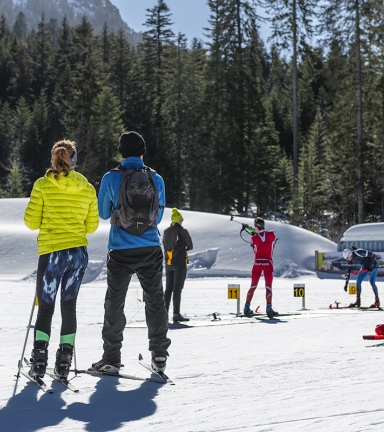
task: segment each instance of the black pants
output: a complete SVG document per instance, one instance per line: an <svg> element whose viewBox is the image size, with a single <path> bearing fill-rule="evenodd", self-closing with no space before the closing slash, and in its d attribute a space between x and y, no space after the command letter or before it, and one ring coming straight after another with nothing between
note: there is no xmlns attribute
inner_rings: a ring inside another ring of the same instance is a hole
<svg viewBox="0 0 384 432"><path fill-rule="evenodd" d="M173 314L180 314L181 294L182 290L184 286L185 281L187 272L187 264L184 265L166 265L166 289L164 294L164 298L167 310L169 310L170 302L172 294L173 292Z"/></svg>
<svg viewBox="0 0 384 432"><path fill-rule="evenodd" d="M168 355L167 350L172 342L167 338L168 320L164 302L162 281L163 255L160 245L140 248L116 250L109 250L107 264L107 282L108 286L105 299L105 309L104 324L102 332L104 353L102 360L113 363L119 363L121 359L121 350L126 319L124 314L125 298L132 275L136 274L145 293L145 308L146 320L148 328L149 350L155 355L163 356Z"/></svg>

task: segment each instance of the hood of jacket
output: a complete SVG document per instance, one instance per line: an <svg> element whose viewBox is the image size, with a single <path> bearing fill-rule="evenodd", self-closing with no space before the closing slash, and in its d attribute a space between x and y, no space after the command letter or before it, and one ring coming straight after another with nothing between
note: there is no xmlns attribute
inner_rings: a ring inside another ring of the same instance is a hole
<svg viewBox="0 0 384 432"><path fill-rule="evenodd" d="M88 185L88 181L85 177L78 173L73 170L72 169L66 177L63 171L60 173L57 181L53 173L48 176L45 175L45 178L58 188L68 193L76 193L84 189Z"/></svg>

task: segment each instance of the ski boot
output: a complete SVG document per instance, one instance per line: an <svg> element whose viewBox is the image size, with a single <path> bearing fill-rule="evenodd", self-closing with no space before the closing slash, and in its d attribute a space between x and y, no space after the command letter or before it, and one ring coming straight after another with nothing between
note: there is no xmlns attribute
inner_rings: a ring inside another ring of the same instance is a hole
<svg viewBox="0 0 384 432"><path fill-rule="evenodd" d="M243 314L246 316L250 317L254 315L254 313L250 308L250 303L246 302L244 307Z"/></svg>
<svg viewBox="0 0 384 432"><path fill-rule="evenodd" d="M43 378L45 374L47 366L48 356L48 342L44 341L34 341L34 349L32 350L30 362L31 362L31 367L29 373L30 377L38 377Z"/></svg>
<svg viewBox="0 0 384 432"><path fill-rule="evenodd" d="M374 303L369 307L372 308L379 308L380 306L380 299L377 297L375 297L375 303Z"/></svg>
<svg viewBox="0 0 384 432"><path fill-rule="evenodd" d="M184 322L191 321L188 318L184 317L179 313L180 314L174 314L173 317L173 322Z"/></svg>
<svg viewBox="0 0 384 432"><path fill-rule="evenodd" d="M273 318L274 316L278 315L278 312L276 312L272 309L272 305L271 304L267 304L266 313L267 314L269 318Z"/></svg>
<svg viewBox="0 0 384 432"><path fill-rule="evenodd" d="M359 295L358 294L357 299L355 303L351 303L349 307L351 308L355 308L353 307L359 308L361 305L361 299Z"/></svg>
<svg viewBox="0 0 384 432"><path fill-rule="evenodd" d="M69 344L60 344L59 348L56 353L56 361L55 365L54 372L57 375L61 378L67 378L69 374L70 370L73 353L73 346Z"/></svg>
<svg viewBox="0 0 384 432"><path fill-rule="evenodd" d="M120 364L122 363L114 363L106 361L103 359L96 363L91 364L93 365L87 370L92 371L98 371L111 374L118 374L122 365Z"/></svg>
<svg viewBox="0 0 384 432"><path fill-rule="evenodd" d="M160 372L164 372L164 371L166 367L166 360L167 360L166 356L161 355L155 355L153 353L152 357L152 360L151 365L152 369L158 373Z"/></svg>

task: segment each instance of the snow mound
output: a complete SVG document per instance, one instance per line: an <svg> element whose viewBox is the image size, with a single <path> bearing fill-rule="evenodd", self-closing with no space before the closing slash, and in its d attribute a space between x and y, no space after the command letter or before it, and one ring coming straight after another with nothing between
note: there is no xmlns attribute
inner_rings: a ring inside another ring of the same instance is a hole
<svg viewBox="0 0 384 432"><path fill-rule="evenodd" d="M297 264L291 260L287 259L274 268L274 277L289 278L294 278L299 277L303 275L316 274L313 272L303 270L299 270L299 268Z"/></svg>
<svg viewBox="0 0 384 432"><path fill-rule="evenodd" d="M188 266L188 270L193 269L209 269L215 264L218 253L220 250L218 247L213 249L208 249L201 252L191 253L193 254L188 254L189 262Z"/></svg>
<svg viewBox="0 0 384 432"><path fill-rule="evenodd" d="M255 255L249 243L242 240L239 236L241 225L230 221L230 216L184 210L181 210L184 221L183 225L191 235L194 247L189 255L190 261L188 277L250 277ZM14 274L21 278L27 276L32 279L38 263L37 244L36 239L39 231L31 231L24 225L23 218L29 199L24 197L15 199L0 199L0 238L2 247L0 249L0 274ZM266 220L266 229L275 231L278 240L274 255L275 276L293 277L315 270L315 251L326 252L335 252L337 248L336 244L321 236L304 229L284 223ZM106 279L106 270L104 266L107 256L108 240L111 222L101 220L96 232L88 237L89 268L85 276L84 283ZM161 234L171 223L171 208L166 208L159 229ZM253 225L253 219L238 217L237 222ZM293 265L285 264L288 256ZM251 237L243 233L244 238L250 241Z"/></svg>

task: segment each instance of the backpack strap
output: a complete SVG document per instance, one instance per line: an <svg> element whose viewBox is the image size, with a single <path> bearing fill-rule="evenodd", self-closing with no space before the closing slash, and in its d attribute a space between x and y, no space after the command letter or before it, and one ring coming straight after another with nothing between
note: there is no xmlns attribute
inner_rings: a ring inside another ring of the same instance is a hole
<svg viewBox="0 0 384 432"><path fill-rule="evenodd" d="M117 172L121 174L122 174L128 169L121 165L118 165L120 166L114 168L109 171L112 172Z"/></svg>

